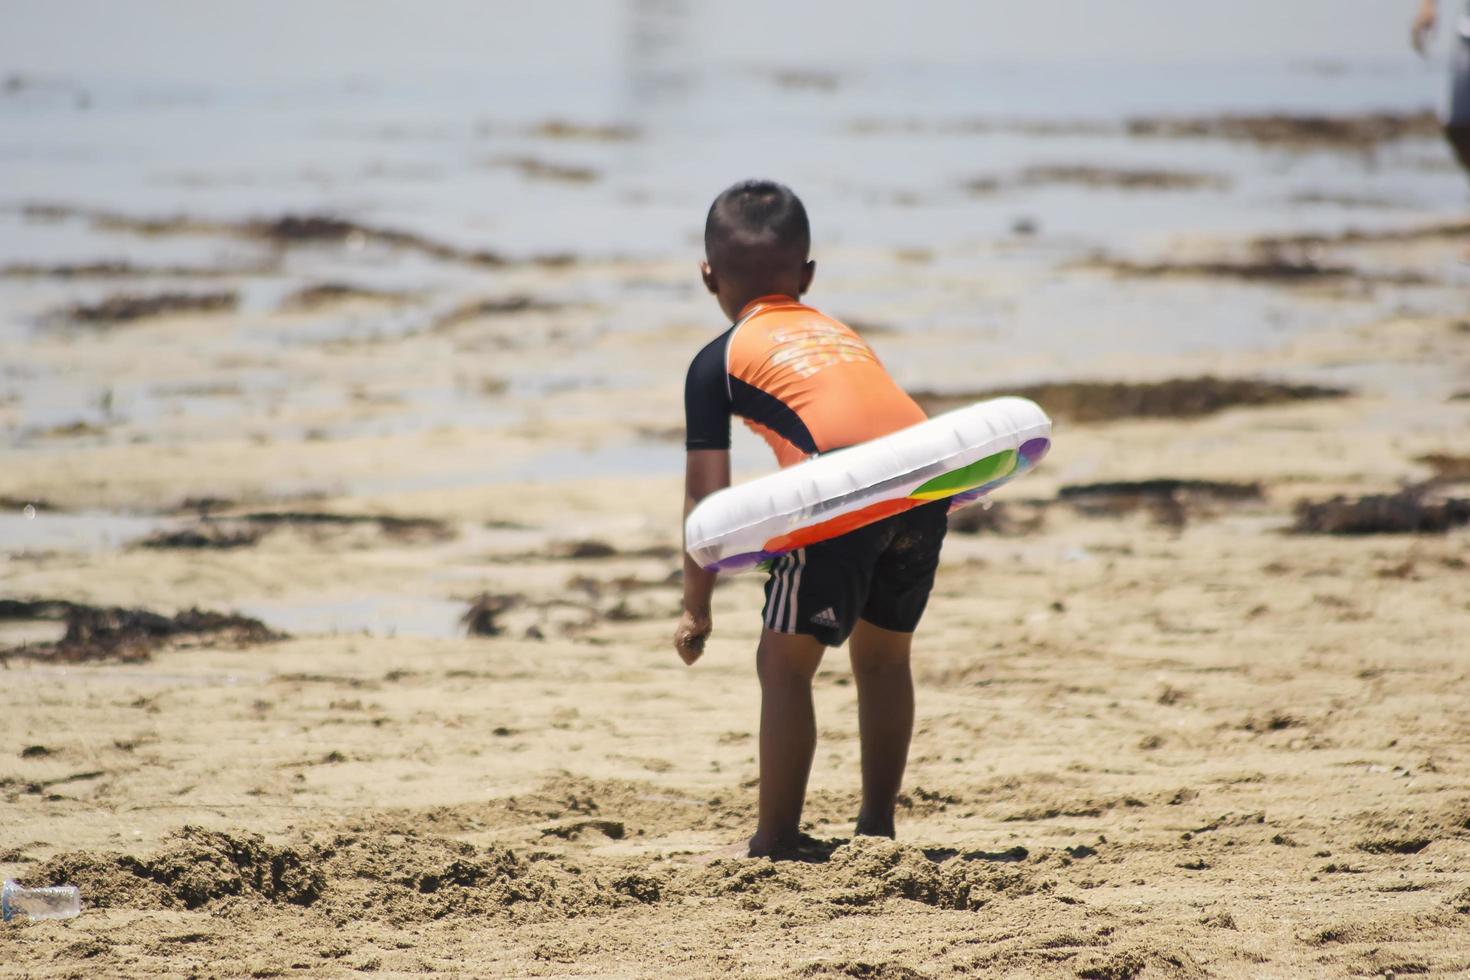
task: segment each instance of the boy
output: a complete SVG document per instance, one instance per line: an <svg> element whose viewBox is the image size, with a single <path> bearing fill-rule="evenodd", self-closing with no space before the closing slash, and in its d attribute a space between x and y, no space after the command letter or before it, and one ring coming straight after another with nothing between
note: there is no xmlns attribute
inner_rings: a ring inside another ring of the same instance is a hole
<svg viewBox="0 0 1470 980"><path fill-rule="evenodd" d="M768 181L746 181L719 194L708 212L701 277L733 325L695 356L686 379L686 515L703 497L730 484L729 416L738 415L770 444L783 468L820 453L876 438L925 420L925 413L891 380L868 345L846 326L797 301L813 280L808 218L801 202L787 187ZM810 684L826 647L849 642L858 697L863 795L856 834L894 837L894 806L906 763L914 710L909 658L912 636L929 596L946 527L947 501L938 501L780 557L770 569L756 662L761 688L759 818L747 848L750 856L792 856L808 843L798 827L817 736ZM697 661L712 628L709 601L715 578L685 556L683 613L675 635L675 648L687 665Z"/></svg>

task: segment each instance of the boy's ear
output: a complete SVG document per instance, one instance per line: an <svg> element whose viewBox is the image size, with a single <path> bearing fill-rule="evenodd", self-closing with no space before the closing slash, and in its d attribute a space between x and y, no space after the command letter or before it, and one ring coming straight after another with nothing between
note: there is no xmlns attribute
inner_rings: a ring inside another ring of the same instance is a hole
<svg viewBox="0 0 1470 980"><path fill-rule="evenodd" d="M809 289L815 274L816 264L814 260L808 260L805 264L802 273L800 284L799 295L806 293Z"/></svg>
<svg viewBox="0 0 1470 980"><path fill-rule="evenodd" d="M702 261L700 264L700 270L701 278L705 286L709 293L718 295L718 284L714 273L708 261Z"/></svg>

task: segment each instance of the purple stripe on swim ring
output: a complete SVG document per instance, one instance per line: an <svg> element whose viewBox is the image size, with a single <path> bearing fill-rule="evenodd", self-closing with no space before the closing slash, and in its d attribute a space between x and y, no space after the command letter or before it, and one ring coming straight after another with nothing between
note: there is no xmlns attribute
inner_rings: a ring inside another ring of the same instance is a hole
<svg viewBox="0 0 1470 980"><path fill-rule="evenodd" d="M1035 438L1023 443L1019 448L1019 454L1029 462L1033 464L1041 459L1048 451L1050 447L1050 440L1046 438Z"/></svg>
<svg viewBox="0 0 1470 980"><path fill-rule="evenodd" d="M1016 478L1033 467L1034 461L1023 456L1018 455L1013 469L1004 475L981 485L961 491L939 499L946 499L952 502L952 509L974 501Z"/></svg>
<svg viewBox="0 0 1470 980"><path fill-rule="evenodd" d="M729 571L746 568L778 557L784 553L774 552L758 551L729 556L705 568L706 571Z"/></svg>

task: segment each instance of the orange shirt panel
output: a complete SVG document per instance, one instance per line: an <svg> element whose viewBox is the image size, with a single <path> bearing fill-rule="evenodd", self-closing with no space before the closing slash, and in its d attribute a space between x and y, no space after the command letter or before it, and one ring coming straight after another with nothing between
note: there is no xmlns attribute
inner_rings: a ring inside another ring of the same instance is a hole
<svg viewBox="0 0 1470 980"><path fill-rule="evenodd" d="M890 377L869 345L849 327L809 307L783 297L765 297L746 307L729 343L728 375L773 397L793 411L807 429L820 453L882 436L925 420L925 413ZM797 447L766 427L752 426L772 447L783 468L806 457Z"/></svg>

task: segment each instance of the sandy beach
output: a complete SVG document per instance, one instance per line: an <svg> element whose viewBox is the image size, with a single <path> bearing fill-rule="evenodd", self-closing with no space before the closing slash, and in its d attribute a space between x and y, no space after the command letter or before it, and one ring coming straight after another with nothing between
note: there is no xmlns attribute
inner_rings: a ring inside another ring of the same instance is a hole
<svg viewBox="0 0 1470 980"><path fill-rule="evenodd" d="M503 120L331 106L320 161L139 163L100 129L91 139L143 176L83 193L41 166L71 145L46 128L76 90L18 74L3 105L44 150L0 157L13 181L0 204L0 712L0 877L81 887L79 918L0 926L0 976L935 977L1378 977L1470 975L1470 272L1464 195L1425 109L1100 112L1087 119L902 115L838 71L739 76L776 104L834 105L824 137L871 168L813 185L820 269L810 302L852 323L931 411L998 391L1030 394L1057 419L1052 455L993 502L954 514L935 593L915 647L918 718L895 842L852 836L859 796L856 706L845 650L830 651L816 680L819 742L805 819L824 852L803 863L739 857L755 818L759 574L733 575L718 588L709 652L687 669L670 646L679 603L683 371L723 322L694 275L704 184L650 190L639 180L692 142L683 112ZM739 437L737 476L770 469L763 446ZM623 220L605 241L566 230L612 218ZM152 124L187 101L126 108ZM491 214L501 187L526 197ZM1381 84L1349 67L1344 85Z"/></svg>
<svg viewBox="0 0 1470 980"><path fill-rule="evenodd" d="M757 575L735 577L717 592L717 632L704 662L686 670L667 645L677 606L677 474L455 485L469 460L512 466L571 445L614 400L610 427L677 429L679 362L700 337L694 327L652 329L604 354L638 359L666 380L647 391L555 395L564 416L502 429L450 424L391 436L272 436L330 428L467 364L457 350L493 350L497 376L533 374L550 355L521 337L594 330L597 313L521 311L380 341L334 344L292 359L292 370L362 387L360 404L282 406L262 431L235 431L190 411L148 427L177 427L176 438L135 441L129 427L34 437L0 476L0 497L36 502L35 527L104 510L151 515L156 527L116 546L10 552L0 586L10 598L147 609L240 611L295 637L240 643L227 632L120 643L60 642L65 613L33 607L8 620L2 711L14 736L2 783L9 818L0 830L0 871L15 877L78 882L88 906L81 919L7 930L2 971L12 975L576 975L937 976L985 971L1071 977L1452 974L1468 968L1462 941L1470 899L1470 799L1466 795L1466 532L1360 535L1292 533L1296 504L1425 485L1426 501L1470 495L1464 451L1470 377L1463 318L1407 314L1299 337L1278 350L1153 364L1153 376L1310 377L1327 368L1372 379L1342 396L1227 408L1196 417L1060 422L1048 464L951 537L916 661L921 708L897 843L849 839L856 801L855 701L841 650L819 674L821 739L808 818L831 858L810 865L721 857L753 822ZM27 357L163 386L210 383L204 341L236 315L187 313L27 343ZM1449 263L1458 243L1430 235L1420 241L1329 246L1329 258L1370 272L1380 261ZM494 636L457 636L458 614L487 594ZM1343 303L1332 293L1270 284L1289 304ZM673 264L636 273L676 290L685 271ZM160 546L153 537L188 531L215 547ZM352 309L375 316L381 300L351 298ZM290 311L280 329L306 328L311 316ZM375 519L313 524L313 513Z"/></svg>

